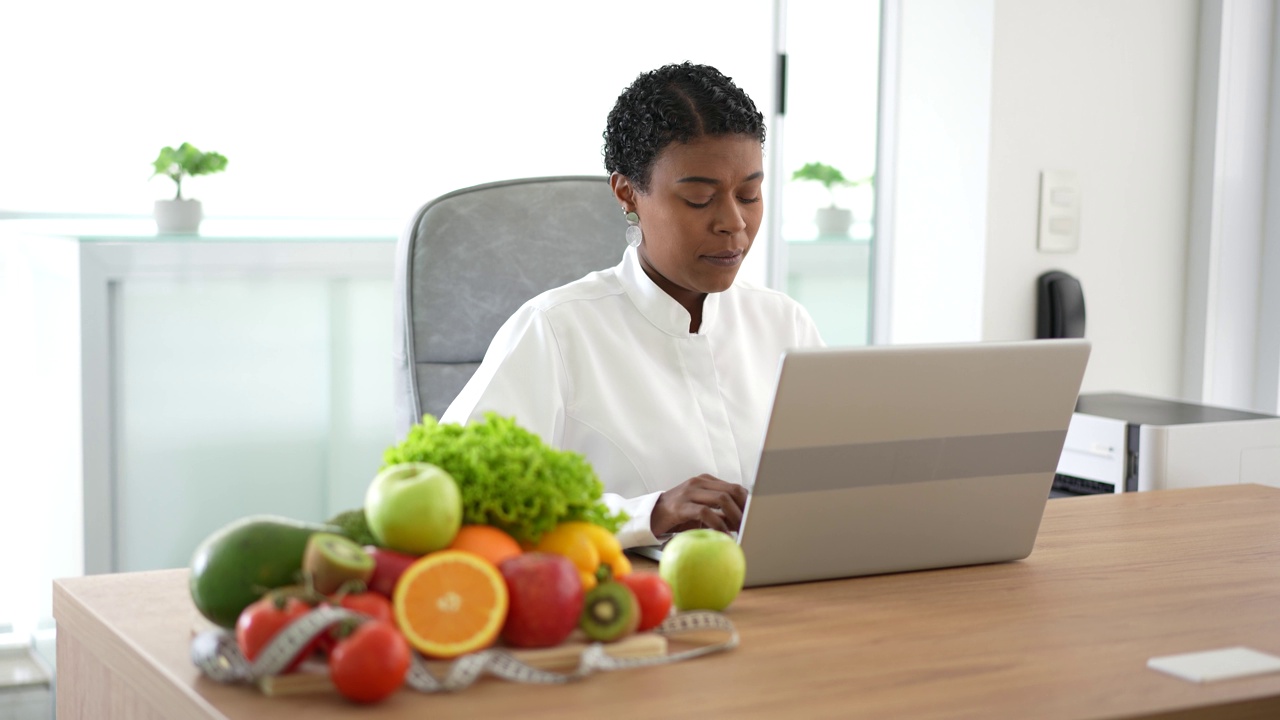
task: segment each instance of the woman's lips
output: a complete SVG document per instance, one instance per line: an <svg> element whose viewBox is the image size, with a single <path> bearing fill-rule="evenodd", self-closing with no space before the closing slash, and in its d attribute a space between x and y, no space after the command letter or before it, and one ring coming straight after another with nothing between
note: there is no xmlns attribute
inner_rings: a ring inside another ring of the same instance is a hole
<svg viewBox="0 0 1280 720"><path fill-rule="evenodd" d="M702 260L719 267L732 267L736 266L741 262L743 255L743 251L729 251L725 252L700 256Z"/></svg>

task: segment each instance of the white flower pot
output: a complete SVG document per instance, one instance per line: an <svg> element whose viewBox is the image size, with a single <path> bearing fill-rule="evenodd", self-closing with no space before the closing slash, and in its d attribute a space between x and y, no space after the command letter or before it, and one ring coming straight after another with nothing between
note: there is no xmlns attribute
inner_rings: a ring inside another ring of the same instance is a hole
<svg viewBox="0 0 1280 720"><path fill-rule="evenodd" d="M833 206L820 208L816 211L815 218L819 237L848 237L853 218L851 210Z"/></svg>
<svg viewBox="0 0 1280 720"><path fill-rule="evenodd" d="M156 200L154 207L154 214L159 234L196 234L202 219L202 207L200 201L192 199L173 199L171 200Z"/></svg>

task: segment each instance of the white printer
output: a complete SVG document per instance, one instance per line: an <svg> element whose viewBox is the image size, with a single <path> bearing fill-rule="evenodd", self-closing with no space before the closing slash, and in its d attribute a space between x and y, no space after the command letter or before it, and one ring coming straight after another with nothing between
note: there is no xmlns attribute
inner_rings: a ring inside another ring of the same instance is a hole
<svg viewBox="0 0 1280 720"><path fill-rule="evenodd" d="M1122 492L1243 483L1256 483L1280 487L1280 417L1215 407L1123 394L1081 394L1068 430L1053 487L1053 496Z"/></svg>

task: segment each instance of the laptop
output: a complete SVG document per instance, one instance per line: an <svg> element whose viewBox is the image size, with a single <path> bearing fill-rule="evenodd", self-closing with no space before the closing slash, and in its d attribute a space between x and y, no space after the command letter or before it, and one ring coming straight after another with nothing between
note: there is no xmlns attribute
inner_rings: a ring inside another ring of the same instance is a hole
<svg viewBox="0 0 1280 720"><path fill-rule="evenodd" d="M789 350L784 353L757 472L737 538L746 558L746 587L1020 560L1031 553L1075 406L1090 350L1089 341L1076 339ZM659 548L637 548L638 554L660 558Z"/></svg>

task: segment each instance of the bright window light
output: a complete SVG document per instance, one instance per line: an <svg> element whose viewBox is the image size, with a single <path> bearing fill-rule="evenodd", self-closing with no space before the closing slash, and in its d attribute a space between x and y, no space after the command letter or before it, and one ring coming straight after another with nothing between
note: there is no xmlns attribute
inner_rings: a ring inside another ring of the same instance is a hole
<svg viewBox="0 0 1280 720"><path fill-rule="evenodd" d="M472 184L525 176L602 173L600 147L606 115L620 90L642 71L683 59L715 65L747 90L766 114L772 113L772 0L721 2L651 0L638 7L587 0L456 2L353 2L124 0L111 3L53 0L7 3L0 11L0 67L6 68L0 92L0 211L148 215L153 201L172 196L172 182L162 177L151 179L151 163L162 146L187 142L230 158L226 172L184 181L184 195L201 199L210 217L361 217L406 220L416 207L439 194Z"/></svg>

